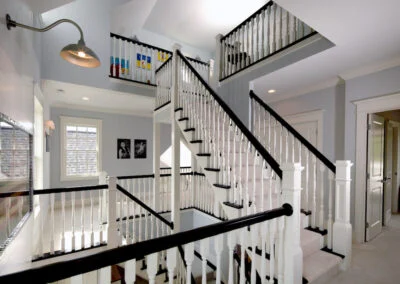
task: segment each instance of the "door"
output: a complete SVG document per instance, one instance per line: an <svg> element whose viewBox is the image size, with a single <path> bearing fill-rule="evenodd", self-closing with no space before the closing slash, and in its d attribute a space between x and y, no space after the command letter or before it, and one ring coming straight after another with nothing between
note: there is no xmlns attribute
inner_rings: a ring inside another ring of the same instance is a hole
<svg viewBox="0 0 400 284"><path fill-rule="evenodd" d="M390 223L392 202L391 200L392 196L392 188L393 182L392 184L393 164L393 126L389 121L385 121L385 149L384 153L385 157L384 166L384 175L383 192L384 196L383 209L384 207L383 214L384 214L383 225L387 226Z"/></svg>
<svg viewBox="0 0 400 284"><path fill-rule="evenodd" d="M382 230L383 192L384 146L384 118L374 114L369 114L368 119L369 123L368 130L368 145L367 178L367 201L366 207L367 214L366 223L366 242L377 236Z"/></svg>

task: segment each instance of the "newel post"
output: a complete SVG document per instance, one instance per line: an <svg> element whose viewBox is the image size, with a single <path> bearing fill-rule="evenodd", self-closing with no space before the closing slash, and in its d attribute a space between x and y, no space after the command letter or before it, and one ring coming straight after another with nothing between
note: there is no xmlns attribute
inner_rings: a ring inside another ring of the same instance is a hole
<svg viewBox="0 0 400 284"><path fill-rule="evenodd" d="M351 169L352 165L351 161L345 160L347 161L336 161L336 174L335 197L335 218L333 226L333 238L332 243L333 251L345 256L344 260L341 266L341 270L346 270L349 266L351 261L352 243L352 226L350 222L350 209Z"/></svg>
<svg viewBox="0 0 400 284"><path fill-rule="evenodd" d="M219 81L222 76L221 71L222 73L222 49L221 38L224 36L221 34L219 34L215 37L216 41L216 51L214 64L211 77L210 84L214 89L218 86Z"/></svg>
<svg viewBox="0 0 400 284"><path fill-rule="evenodd" d="M301 174L302 168L300 163L284 163L281 168L283 172L282 181L282 189L283 203L287 203L291 205L293 209L293 213L291 216L285 217L284 236L284 258L283 262L284 268L284 283L302 283L303 261L303 254L300 242L300 214L301 184Z"/></svg>
<svg viewBox="0 0 400 284"><path fill-rule="evenodd" d="M173 66L172 77L172 84L171 107L171 117L172 127L171 131L172 153L171 176L171 219L174 225L174 232L180 232L180 144L181 134L179 126L176 117L177 113L175 111L179 106L179 91L178 87L180 71L179 66L178 51L182 47L178 44L173 44L173 53L172 62Z"/></svg>
<svg viewBox="0 0 400 284"><path fill-rule="evenodd" d="M118 240L117 221L116 210L117 200L116 196L117 192L117 178L115 177L109 177L108 184L108 219L107 247L112 248L119 246L118 245Z"/></svg>

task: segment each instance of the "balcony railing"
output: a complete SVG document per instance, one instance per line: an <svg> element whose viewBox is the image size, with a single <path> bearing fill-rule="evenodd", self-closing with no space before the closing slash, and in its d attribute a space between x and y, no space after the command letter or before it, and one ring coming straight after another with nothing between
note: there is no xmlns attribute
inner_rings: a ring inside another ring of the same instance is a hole
<svg viewBox="0 0 400 284"><path fill-rule="evenodd" d="M112 33L110 33L111 54L110 57L110 73L108 77L142 84L146 84L152 86L156 86L157 82L155 72L172 56L172 52L168 50ZM198 59L189 58L190 62L203 77L208 81L209 71L209 64Z"/></svg>
<svg viewBox="0 0 400 284"><path fill-rule="evenodd" d="M220 54L219 71L219 77L220 81L225 79L297 43L316 33L314 30L296 17L275 3L270 1L249 17L230 32L221 38L217 47Z"/></svg>

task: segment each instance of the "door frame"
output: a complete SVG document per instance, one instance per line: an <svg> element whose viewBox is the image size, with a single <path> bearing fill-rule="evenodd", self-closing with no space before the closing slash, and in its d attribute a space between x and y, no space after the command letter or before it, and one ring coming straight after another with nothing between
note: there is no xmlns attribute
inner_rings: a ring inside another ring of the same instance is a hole
<svg viewBox="0 0 400 284"><path fill-rule="evenodd" d="M315 110L313 111L304 112L286 116L282 117L291 125L294 124L312 122L317 122L317 145L314 146L321 152L323 151L323 110Z"/></svg>
<svg viewBox="0 0 400 284"><path fill-rule="evenodd" d="M365 243L366 203L366 195L367 185L366 181L367 159L367 134L368 114L371 113L400 109L400 93L387 95L352 102L356 105L356 145L357 145L355 153L356 158L355 165L355 222L354 226L355 240L360 243Z"/></svg>

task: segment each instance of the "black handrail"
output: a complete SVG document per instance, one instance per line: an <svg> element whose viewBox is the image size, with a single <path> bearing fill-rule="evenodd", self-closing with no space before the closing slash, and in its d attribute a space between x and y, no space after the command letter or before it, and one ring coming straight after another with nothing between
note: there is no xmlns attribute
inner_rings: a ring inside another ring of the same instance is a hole
<svg viewBox="0 0 400 284"><path fill-rule="evenodd" d="M117 189L128 197L132 200L138 204L157 218L161 221L167 225L172 229L174 228L173 222L170 222L163 217L158 213L156 212L151 208L130 193L121 186L118 183L117 185Z"/></svg>
<svg viewBox="0 0 400 284"><path fill-rule="evenodd" d="M165 49L148 44L138 41L113 33L110 33L110 37L114 37L121 40L131 42L140 45L150 48L155 49L160 51L165 52L171 55L172 55L172 52Z"/></svg>
<svg viewBox="0 0 400 284"><path fill-rule="evenodd" d="M272 1L270 1L264 5L255 12L249 16L249 17L237 26L231 31L227 34L221 38L221 42L226 38L228 37L239 29L252 19L252 18L258 14L263 10L269 6L271 6L275 3Z"/></svg>
<svg viewBox="0 0 400 284"><path fill-rule="evenodd" d="M17 191L13 192L6 192L0 193L0 199L2 198L17 197L22 196L26 196L30 195L30 191Z"/></svg>
<svg viewBox="0 0 400 284"><path fill-rule="evenodd" d="M155 74L157 74L160 70L164 68L169 61L172 60L173 55L172 55L163 63L155 70Z"/></svg>
<svg viewBox="0 0 400 284"><path fill-rule="evenodd" d="M258 152L267 162L278 176L282 179L282 170L277 162L269 153L253 134L248 129L243 123L231 109L208 84L204 80L192 66L182 54L178 49L178 56L185 62L188 67L195 75L200 82L204 85L207 90L214 98L228 115L229 117L236 125L242 132L251 143Z"/></svg>
<svg viewBox="0 0 400 284"><path fill-rule="evenodd" d="M147 178L154 178L154 174L148 174L146 175L139 175L123 176L118 176L117 178L118 180L127 179L132 179Z"/></svg>
<svg viewBox="0 0 400 284"><path fill-rule="evenodd" d="M85 191L91 190L95 190L108 189L108 185L106 184L102 185L84 186L75 187L59 188L44 189L38 190L39 189L33 190L33 194L35 195L39 195L57 193L61 193Z"/></svg>
<svg viewBox="0 0 400 284"><path fill-rule="evenodd" d="M6 275L0 276L0 283L30 283L33 279L38 283L44 283L53 282L74 276L133 259L137 259L150 254L168 249L224 233L283 216L291 216L293 212L292 206L288 204L284 204L280 207L267 211L222 222L178 233L136 243L100 252L99 253L74 259L58 262Z"/></svg>
<svg viewBox="0 0 400 284"><path fill-rule="evenodd" d="M185 57L190 61L191 61L204 65L209 66L209 63L205 62L202 61L194 58L189 57Z"/></svg>
<svg viewBox="0 0 400 284"><path fill-rule="evenodd" d="M263 101L251 90L250 91L250 98L254 99L257 102L265 109L283 126L295 137L313 154L321 161L325 164L326 167L330 169L333 173L336 173L336 166L327 158L325 156L297 131L289 124L277 113Z"/></svg>

